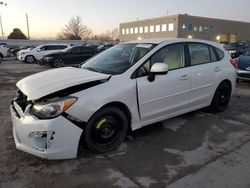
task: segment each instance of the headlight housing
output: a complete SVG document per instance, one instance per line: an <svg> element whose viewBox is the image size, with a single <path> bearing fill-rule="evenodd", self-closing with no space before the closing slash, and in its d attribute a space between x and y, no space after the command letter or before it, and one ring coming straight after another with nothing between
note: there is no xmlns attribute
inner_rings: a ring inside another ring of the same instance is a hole
<svg viewBox="0 0 250 188"><path fill-rule="evenodd" d="M50 61L54 58L49 56L48 56L43 58L45 59L43 60L48 61Z"/></svg>
<svg viewBox="0 0 250 188"><path fill-rule="evenodd" d="M77 98L75 97L69 97L61 99L60 99L56 101L47 103L38 103L33 105L30 109L30 114L34 115L39 118L41 119L45 119L54 118L60 115L65 111L77 101Z"/></svg>

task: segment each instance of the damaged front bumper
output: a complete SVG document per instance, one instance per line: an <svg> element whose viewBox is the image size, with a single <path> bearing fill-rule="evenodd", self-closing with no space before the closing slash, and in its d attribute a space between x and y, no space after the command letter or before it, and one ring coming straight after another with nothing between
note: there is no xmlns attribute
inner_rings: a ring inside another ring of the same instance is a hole
<svg viewBox="0 0 250 188"><path fill-rule="evenodd" d="M83 130L70 121L62 116L56 118L43 120L38 119L34 116L26 112L19 112L21 111L17 104L13 102L11 106L11 117L13 125L13 132L16 148L23 151L37 156L46 159L66 159L73 158L77 157L78 146L80 138Z"/></svg>

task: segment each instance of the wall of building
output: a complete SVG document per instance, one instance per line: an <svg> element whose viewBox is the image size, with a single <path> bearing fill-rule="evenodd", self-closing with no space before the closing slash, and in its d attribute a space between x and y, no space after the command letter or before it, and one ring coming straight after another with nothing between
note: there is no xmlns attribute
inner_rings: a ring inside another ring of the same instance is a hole
<svg viewBox="0 0 250 188"><path fill-rule="evenodd" d="M214 41L225 42L225 41L230 42L234 42L234 40L250 40L250 23L235 21L218 19L193 16L185 15L179 15L179 22L178 37L181 38L187 38L188 36L192 36L192 38L202 39Z"/></svg>
<svg viewBox="0 0 250 188"><path fill-rule="evenodd" d="M120 40L121 42L134 40L152 38L167 38L165 37L172 38L177 38L178 16L176 15L173 16L161 17L153 19L137 20L137 21L122 23L120 25ZM154 27L154 31L150 30Z"/></svg>
<svg viewBox="0 0 250 188"><path fill-rule="evenodd" d="M151 38L192 38L201 39L220 42L232 42L236 41L250 40L250 23L220 19L192 16L185 14L178 14L180 15L167 16L156 18L151 19L139 20L131 22L121 23L120 26L120 42L142 39ZM154 30L150 31L151 26ZM173 24L173 29L171 28ZM147 26L148 30L145 28Z"/></svg>

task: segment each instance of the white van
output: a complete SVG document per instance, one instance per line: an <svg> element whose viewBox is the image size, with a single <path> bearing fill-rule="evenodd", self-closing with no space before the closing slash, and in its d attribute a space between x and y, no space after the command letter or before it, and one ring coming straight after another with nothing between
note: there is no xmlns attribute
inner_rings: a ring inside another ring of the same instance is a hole
<svg viewBox="0 0 250 188"><path fill-rule="evenodd" d="M235 88L236 78L235 68L230 63L230 56L219 44L211 42L199 40L175 39L150 39L119 44L99 54L85 63L79 68L68 67L50 70L26 77L17 83L18 95L13 101L11 107L11 113L13 124L13 131L16 147L21 150L46 159L57 159L76 158L79 144L84 144L91 152L103 153L114 149L122 143L128 132L156 122L208 106L212 112L220 112L226 109Z"/></svg>

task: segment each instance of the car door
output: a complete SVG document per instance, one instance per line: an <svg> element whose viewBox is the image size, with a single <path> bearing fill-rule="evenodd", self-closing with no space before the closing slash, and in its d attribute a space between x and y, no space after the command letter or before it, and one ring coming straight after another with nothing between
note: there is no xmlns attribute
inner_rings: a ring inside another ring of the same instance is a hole
<svg viewBox="0 0 250 188"><path fill-rule="evenodd" d="M79 47L73 47L70 51L69 50L67 54L65 54L64 61L66 64L76 64L78 63L80 58L81 58L82 53L81 51L81 47L77 46Z"/></svg>
<svg viewBox="0 0 250 188"><path fill-rule="evenodd" d="M146 62L138 70L137 87L139 108L140 114L142 121L149 121L155 119L170 117L170 116L184 112L188 108L190 100L191 80L191 76L189 68L185 66L185 61L184 44L180 43L176 43L165 47L161 49L157 52ZM156 75L155 80L152 82L148 81L147 73L152 65L159 62L168 64L169 70L166 75Z"/></svg>
<svg viewBox="0 0 250 188"><path fill-rule="evenodd" d="M38 49L34 55L37 60L41 60L42 59L44 55L47 51L49 47L46 45L43 46L39 49Z"/></svg>
<svg viewBox="0 0 250 188"><path fill-rule="evenodd" d="M208 105L209 99L211 96L211 89L213 86L213 82L216 78L217 74L219 74L221 69L222 69L222 65L217 59L216 55L212 46L202 43L188 43L188 48L190 56L190 68L192 79L192 87L190 95L191 98L190 102L191 106L203 107L204 106Z"/></svg>
<svg viewBox="0 0 250 188"><path fill-rule="evenodd" d="M92 48L86 47L82 47L81 50L82 50L81 57L79 59L79 63L83 62L93 56L94 56L95 52Z"/></svg>

